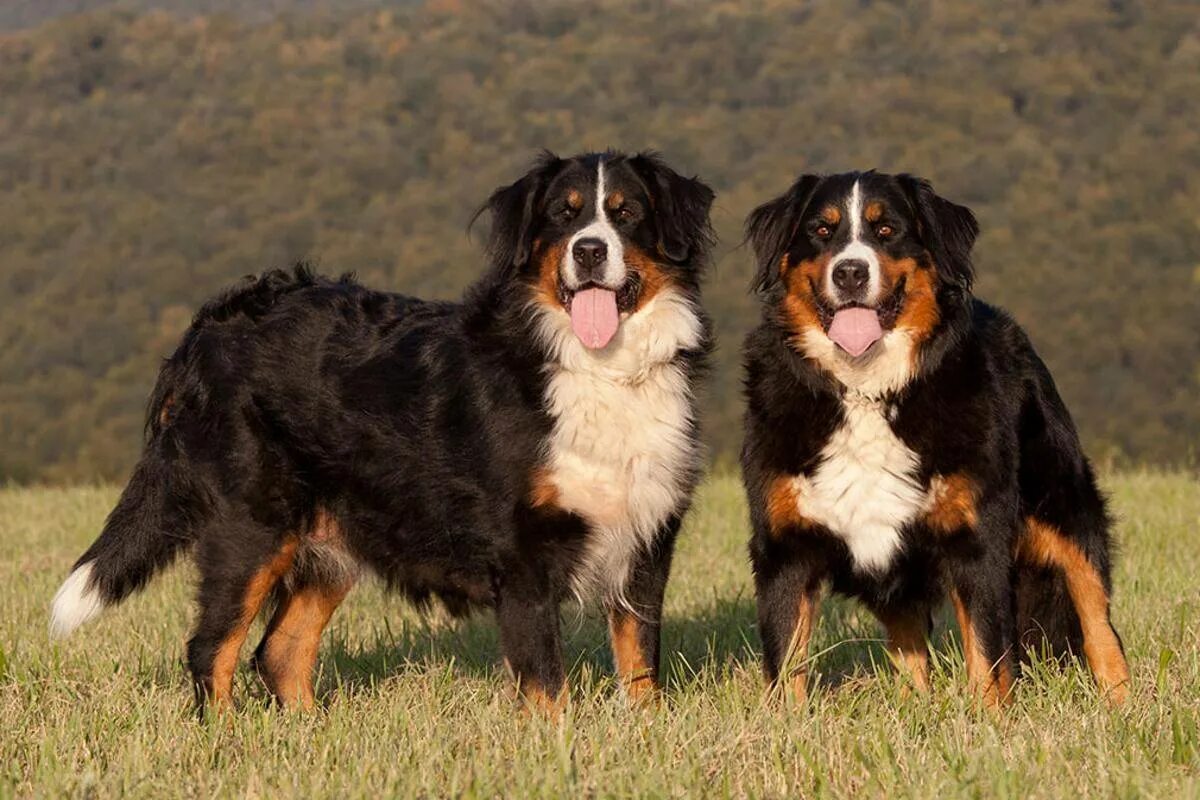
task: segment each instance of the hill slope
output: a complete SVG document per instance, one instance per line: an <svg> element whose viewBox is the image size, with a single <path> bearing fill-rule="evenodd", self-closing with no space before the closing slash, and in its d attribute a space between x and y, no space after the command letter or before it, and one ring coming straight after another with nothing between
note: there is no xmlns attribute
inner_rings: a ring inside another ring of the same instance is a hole
<svg viewBox="0 0 1200 800"><path fill-rule="evenodd" d="M466 219L493 187L516 177L537 149L653 148L718 188L716 223L723 242L707 293L722 341L707 405L709 435L719 453L735 451L739 439L738 354L741 337L757 316L747 251L738 249L741 221L753 205L783 190L799 171L875 167L924 173L945 194L976 209L985 230L978 247L981 294L1016 313L1046 357L1096 454L1162 462L1183 460L1200 433L1200 131L1200 31L1192 2L1007 4L983 18L966 2L824 4L609 2L487 3L462 14L455 2L253 22L228 16L183 18L160 13L102 12L70 17L0 37L0 480L121 476L137 452L142 404L159 358L168 353L197 303L237 276L313 255L331 271L354 270L377 286L442 297L455 296L480 269L479 248L464 235Z"/></svg>

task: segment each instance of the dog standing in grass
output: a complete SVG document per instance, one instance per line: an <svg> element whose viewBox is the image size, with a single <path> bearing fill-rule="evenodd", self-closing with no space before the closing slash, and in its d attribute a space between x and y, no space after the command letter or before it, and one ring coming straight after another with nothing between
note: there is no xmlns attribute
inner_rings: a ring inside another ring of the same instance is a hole
<svg viewBox="0 0 1200 800"><path fill-rule="evenodd" d="M948 594L958 615L970 685L991 705L1009 697L1019 644L1083 653L1100 687L1112 701L1121 702L1129 691L1129 674L1120 640L1110 621L1110 519L1071 420L1049 373L1020 328L1004 312L973 298L971 252L979 228L970 210L941 198L922 178L866 173L801 177L785 194L753 211L746 229L759 263L755 286L766 297L763 321L745 340L746 410L742 467L754 527L751 548L767 677L805 696L806 653L823 587L860 598L886 627L889 652L918 688L927 687L931 612Z"/></svg>
<svg viewBox="0 0 1200 800"><path fill-rule="evenodd" d="M274 606L255 661L269 688L285 705L313 704L312 672L323 628L363 571L372 572L416 602L436 596L455 614L480 606L495 609L504 660L525 700L557 710L566 698L558 606L569 595L598 597L607 609L616 669L630 696L639 697L657 687L661 609L675 539L702 466L693 392L710 348L710 324L700 305L700 278L713 242L708 214L714 193L698 180L682 177L655 156L608 153L561 159L547 154L520 180L495 192L484 208L492 214L488 270L459 303L430 302L368 290L348 279L326 280L301 269L250 279L204 306L160 374L149 405L144 453L96 542L83 554L53 601L51 628L62 635L138 589L185 548L193 551L199 570L199 616L187 652L199 704L228 705L235 666L252 621L264 607Z"/></svg>

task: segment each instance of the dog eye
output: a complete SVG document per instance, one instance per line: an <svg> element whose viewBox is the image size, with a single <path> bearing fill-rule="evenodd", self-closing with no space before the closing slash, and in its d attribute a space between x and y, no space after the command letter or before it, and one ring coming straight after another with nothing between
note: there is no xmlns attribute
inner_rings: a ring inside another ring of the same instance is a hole
<svg viewBox="0 0 1200 800"><path fill-rule="evenodd" d="M633 219L635 215L633 210L627 205L622 205L613 212L616 219L621 222L625 222Z"/></svg>
<svg viewBox="0 0 1200 800"><path fill-rule="evenodd" d="M555 215L561 222L570 222L578 213L576 209L568 205L558 210Z"/></svg>
<svg viewBox="0 0 1200 800"><path fill-rule="evenodd" d="M876 229L877 236L882 239L890 238L894 234L894 229L888 225L881 225Z"/></svg>
<svg viewBox="0 0 1200 800"><path fill-rule="evenodd" d="M816 228L814 232L817 237L821 239L827 239L833 234L829 225L821 225Z"/></svg>

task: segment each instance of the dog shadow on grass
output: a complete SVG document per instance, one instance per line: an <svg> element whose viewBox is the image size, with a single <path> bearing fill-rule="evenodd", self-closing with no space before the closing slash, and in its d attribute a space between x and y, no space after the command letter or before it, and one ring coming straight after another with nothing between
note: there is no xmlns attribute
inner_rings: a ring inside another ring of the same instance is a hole
<svg viewBox="0 0 1200 800"><path fill-rule="evenodd" d="M322 695L335 691L367 691L406 674L462 676L493 680L503 674L496 624L490 613L479 613L460 621L402 615L400 622L383 617L373 636L353 642L335 634L327 642L321 655ZM761 647L756 627L754 598L742 596L719 598L681 611L668 609L662 631L662 673L668 692L684 691L696 683L716 683L745 673L758 674L761 668ZM823 690L834 690L846 683L872 673L878 665L888 663L882 635L873 620L847 602L828 601L813 644L814 669ZM605 620L599 612L566 605L562 617L564 652L572 685L578 685L581 676L589 676L594 682L612 678L612 661Z"/></svg>

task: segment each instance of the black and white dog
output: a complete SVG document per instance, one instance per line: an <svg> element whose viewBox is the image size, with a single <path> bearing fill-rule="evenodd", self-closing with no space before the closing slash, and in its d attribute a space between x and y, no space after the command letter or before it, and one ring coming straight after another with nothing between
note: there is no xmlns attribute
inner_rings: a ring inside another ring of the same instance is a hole
<svg viewBox="0 0 1200 800"><path fill-rule="evenodd" d="M1018 326L1005 313L972 297L971 251L979 228L970 210L939 197L924 179L869 173L801 177L785 194L753 211L746 228L758 259L757 287L765 296L764 320L745 341L746 431L742 462L754 529L751 547L767 676L773 682L786 677L798 696L805 694L805 653L823 585L862 599L883 621L894 658L920 688L926 686L930 613L948 593L958 613L970 681L988 702L999 703L1009 694L1019 636L1028 646L1046 636L1055 649L1081 648L1100 686L1115 701L1126 697L1129 675L1122 646L1109 618L1111 554L1109 517L1073 424L1049 373Z"/></svg>
<svg viewBox="0 0 1200 800"><path fill-rule="evenodd" d="M454 613L485 606L496 610L505 661L526 700L554 709L565 697L558 608L569 594L598 596L608 609L616 668L632 696L656 687L661 609L675 538L701 469L693 389L710 347L710 325L700 305L701 273L712 245L709 187L677 174L655 156L608 153L561 159L547 154L520 180L495 192L483 209L492 214L488 270L459 303L430 302L372 291L350 281L319 278L302 268L251 278L204 306L159 376L148 410L146 450L98 539L79 560L53 602L52 628L63 634L142 586L183 548L193 548L201 577L198 620L187 655L200 703L229 704L232 678L249 625L265 604L276 604L255 661L269 688L284 704L313 704L311 674L322 630L363 569L417 601L436 596Z"/></svg>

